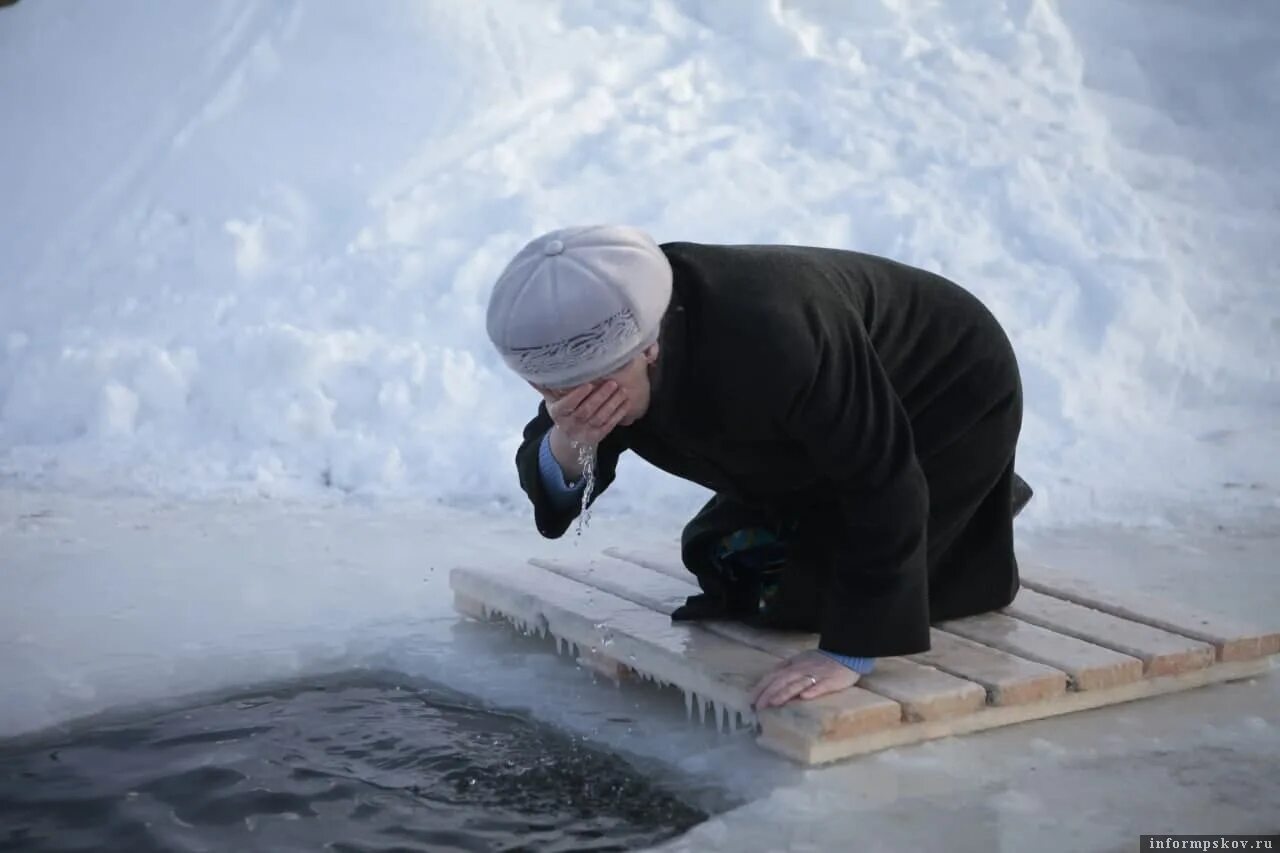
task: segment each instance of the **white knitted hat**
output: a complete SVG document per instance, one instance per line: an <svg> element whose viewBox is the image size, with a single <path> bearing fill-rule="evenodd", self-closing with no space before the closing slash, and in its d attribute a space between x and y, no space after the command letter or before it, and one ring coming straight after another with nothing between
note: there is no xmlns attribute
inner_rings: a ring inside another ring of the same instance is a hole
<svg viewBox="0 0 1280 853"><path fill-rule="evenodd" d="M673 272L665 255L651 236L634 227L601 225L568 227L552 231L531 241L515 255L496 281L487 309L487 333L506 363L523 378L548 387L563 388L589 381L617 370L658 337L661 320L670 301Z"/></svg>

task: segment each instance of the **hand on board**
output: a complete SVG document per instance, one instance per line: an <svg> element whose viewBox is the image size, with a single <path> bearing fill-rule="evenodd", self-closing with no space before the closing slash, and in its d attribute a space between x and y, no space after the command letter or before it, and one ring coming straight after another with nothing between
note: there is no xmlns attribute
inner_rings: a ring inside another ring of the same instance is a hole
<svg viewBox="0 0 1280 853"><path fill-rule="evenodd" d="M860 677L858 673L841 663L823 654L815 649L803 652L783 662L758 682L753 691L752 703L755 710L782 705L794 699L811 699L850 688L855 685Z"/></svg>

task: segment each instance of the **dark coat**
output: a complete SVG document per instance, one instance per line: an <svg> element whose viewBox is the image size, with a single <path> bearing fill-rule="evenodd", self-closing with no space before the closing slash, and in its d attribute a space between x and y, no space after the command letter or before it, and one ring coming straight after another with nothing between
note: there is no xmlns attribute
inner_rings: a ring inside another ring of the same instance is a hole
<svg viewBox="0 0 1280 853"><path fill-rule="evenodd" d="M717 494L684 529L682 560L707 588L709 549L716 538L746 525L798 525L777 599L786 627L818 631L822 649L849 655L888 656L926 651L930 623L985 612L1010 604L1019 586L1013 547L1011 495L1015 446L1022 421L1022 387L1012 345L994 317L972 294L940 276L872 255L836 249L765 245L712 245L681 242L661 245L674 270L673 297L662 326L650 410L631 426L615 428L598 446L593 502L609 488L619 455L628 448L668 473L699 483ZM546 497L537 471L538 442L553 423L542 403L516 455L520 483L534 505L536 527L546 538L560 538L578 514L578 506L558 513Z"/></svg>

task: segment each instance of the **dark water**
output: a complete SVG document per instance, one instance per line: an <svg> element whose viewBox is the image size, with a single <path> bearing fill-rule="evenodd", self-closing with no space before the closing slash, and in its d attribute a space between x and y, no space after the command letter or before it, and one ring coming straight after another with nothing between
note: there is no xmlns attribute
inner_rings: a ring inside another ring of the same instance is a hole
<svg viewBox="0 0 1280 853"><path fill-rule="evenodd" d="M621 850L655 844L687 829L708 817L643 777L618 757L587 747L569 735L516 716L481 708L456 693L422 686L400 687L388 678L298 684L100 726L60 739L0 747L0 850L362 851Z"/></svg>

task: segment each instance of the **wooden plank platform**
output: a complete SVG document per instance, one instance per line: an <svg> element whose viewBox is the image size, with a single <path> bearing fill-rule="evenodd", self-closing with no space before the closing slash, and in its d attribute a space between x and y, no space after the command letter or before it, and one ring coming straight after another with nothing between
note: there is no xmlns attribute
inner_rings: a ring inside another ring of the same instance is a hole
<svg viewBox="0 0 1280 853"><path fill-rule="evenodd" d="M1052 700L1064 694L1069 683L1067 674L1051 667L1004 652L934 628L930 632L930 651L909 656L914 660L982 685L986 691L988 705L1001 706L1027 705Z"/></svg>
<svg viewBox="0 0 1280 853"><path fill-rule="evenodd" d="M1280 653L1280 631L1264 629L1230 617L1191 607L1132 590L1105 591L1088 582L1042 566L1029 566L1022 582L1023 586L1039 593L1114 615L1138 623L1209 643L1215 648L1218 662L1249 660Z"/></svg>
<svg viewBox="0 0 1280 853"><path fill-rule="evenodd" d="M517 574L504 574L481 569L459 568L450 573L451 588L470 602L482 602L486 611L499 613L529 631L550 633L590 650L593 660L610 659L623 667L678 686L712 702L722 717L732 712L757 721L763 729L780 738L845 738L901 724L901 705L857 687L811 701L767 709L756 715L750 704L751 688L777 664L777 658L693 625L674 623L666 616L613 595L545 571L526 567Z"/></svg>
<svg viewBox="0 0 1280 853"><path fill-rule="evenodd" d="M1144 665L1144 674L1149 676L1177 674L1210 666L1217 657L1213 645L1136 622L1065 600L1024 588L1003 612L1022 621L1038 625L1138 658Z"/></svg>
<svg viewBox="0 0 1280 853"><path fill-rule="evenodd" d="M753 684L783 659L818 644L815 634L763 630L729 620L673 624L668 615L698 589L674 545L666 550L633 551L609 548L601 559L535 560L506 572L460 566L450 574L457 610L480 619L499 614L527 631L551 634L574 645L582 665L615 678L636 676L680 687L700 713L706 702L723 728L733 719L758 727L758 744L801 762L814 764L928 739L961 734L1266 673L1280 644L1280 634L1240 625L1222 617L1197 617L1183 626L1188 610L1150 598L1110 597L1071 578L1055 574L1050 582L1031 579L1005 611L946 622L931 629L931 650L911 656L878 659L875 671L849 690L810 701L796 701L755 714L748 704Z"/></svg>
<svg viewBox="0 0 1280 853"><path fill-rule="evenodd" d="M878 662L876 671L860 680L859 686L902 705L904 720L941 719L973 711L985 704L986 692L982 686L904 658L888 658ZM593 561L581 563L534 559L529 563L615 595L665 615L684 603L686 597L698 589L693 585L653 571L612 561ZM766 631L736 622L715 620L699 623L699 627L773 655L778 663L794 654L818 647L816 634Z"/></svg>
<svg viewBox="0 0 1280 853"><path fill-rule="evenodd" d="M1100 689L1139 680L1143 674L1143 664L1139 659L999 613L989 613L942 623L941 628L959 636L1062 671L1069 677L1071 688L1078 690Z"/></svg>

